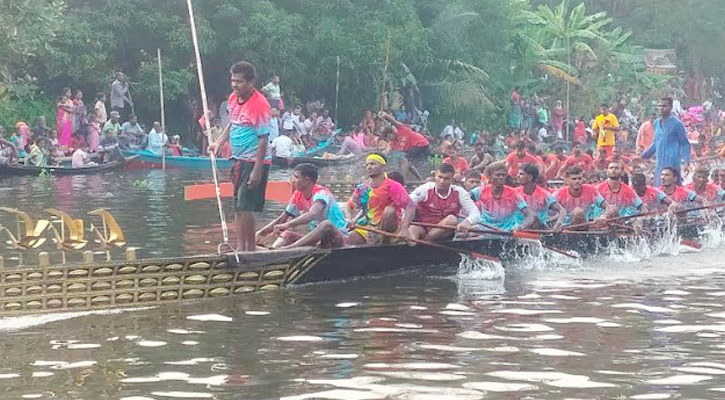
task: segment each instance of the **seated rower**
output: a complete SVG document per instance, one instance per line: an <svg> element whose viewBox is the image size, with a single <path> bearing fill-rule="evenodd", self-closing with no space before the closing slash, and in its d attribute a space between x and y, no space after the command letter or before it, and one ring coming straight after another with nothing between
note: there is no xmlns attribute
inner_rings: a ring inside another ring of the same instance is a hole
<svg viewBox="0 0 725 400"><path fill-rule="evenodd" d="M88 151L89 149L87 144L85 144L73 151L72 157L71 168L80 168L94 166L99 165L89 159L88 155Z"/></svg>
<svg viewBox="0 0 725 400"><path fill-rule="evenodd" d="M654 211L659 210L674 204L670 198L660 190L651 186L647 185L645 175L641 173L635 173L632 177L632 187L649 211Z"/></svg>
<svg viewBox="0 0 725 400"><path fill-rule="evenodd" d="M488 152L486 150L483 143L479 142L475 142L474 148L475 154L471 159L469 163L471 170L476 170L480 173L484 171L487 166L494 161L493 156Z"/></svg>
<svg viewBox="0 0 725 400"><path fill-rule="evenodd" d="M347 214L349 225L369 225L378 229L392 233L396 233L404 239L408 235L410 223L414 215L415 205L409 196L405 188L398 182L386 176L387 160L381 153L371 153L366 157L365 168L369 179L356 187L348 201ZM348 234L347 243L353 245L380 243L383 239L372 233L361 229L355 229ZM399 215L402 211L404 217L399 221Z"/></svg>
<svg viewBox="0 0 725 400"><path fill-rule="evenodd" d="M566 218L566 211L555 199L552 193L551 193L536 183L540 176L538 168L532 164L527 164L519 169L518 177L517 177L519 185L517 189L532 212L536 217L534 227L538 229L547 229L550 227L549 222L549 211L555 212L556 216L550 228L555 231L560 231L563 227L564 222Z"/></svg>
<svg viewBox="0 0 725 400"><path fill-rule="evenodd" d="M472 197L478 199L477 203L481 216L480 222L486 228L494 228L507 231L518 229L527 229L533 225L535 217L518 191L504 184L507 177L507 165L503 162L494 162L487 167L486 171L490 184L472 190Z"/></svg>
<svg viewBox="0 0 725 400"><path fill-rule="evenodd" d="M471 196L471 191L477 187L481 186L481 174L479 170L471 169L465 173L463 182L463 186L469 194L474 201L479 200Z"/></svg>
<svg viewBox="0 0 725 400"><path fill-rule="evenodd" d="M32 140L29 153L26 155L24 163L26 166L30 166L43 167L48 166L48 158L46 152L44 148L47 144L47 140L43 137L39 137L39 138Z"/></svg>
<svg viewBox="0 0 725 400"><path fill-rule="evenodd" d="M457 227L457 231L466 232L480 220L480 213L470 196L462 187L453 184L455 169L451 164L441 163L435 173L435 182L428 182L415 189L410 196L416 207L414 221L429 224L443 225ZM422 239L430 241L450 240L455 234L455 230L433 228L413 225L409 227L410 237L417 239ZM465 216L464 220L458 224L458 217L461 213Z"/></svg>
<svg viewBox="0 0 725 400"><path fill-rule="evenodd" d="M453 166L455 170L455 174L454 179L457 181L461 181L464 175L469 169L469 165L465 158L459 156L460 148L458 143L448 147L447 156L442 162L449 164Z"/></svg>
<svg viewBox="0 0 725 400"><path fill-rule="evenodd" d="M675 203L679 209L693 207L695 202L700 205L705 205L705 199L697 194L693 191L677 184L677 178L680 172L671 167L664 167L660 175L662 185L659 189Z"/></svg>
<svg viewBox="0 0 725 400"><path fill-rule="evenodd" d="M296 166L293 173L294 191L285 210L276 218L256 233L257 242L273 233L278 236L272 248L307 246L311 245L315 246L319 244L323 247L339 247L343 245L347 222L334 196L328 188L317 184L318 172L316 165L306 163ZM294 232L292 228L309 223L311 232L305 235Z"/></svg>
<svg viewBox="0 0 725 400"><path fill-rule="evenodd" d="M621 216L628 216L637 214L641 212L647 212L647 207L643 203L641 199L633 189L622 181L624 173L624 166L621 161L611 161L607 168L607 179L596 186L596 188L609 206L605 211L605 217L609 218Z"/></svg>
<svg viewBox="0 0 725 400"><path fill-rule="evenodd" d="M723 202L725 195L725 191L721 187L714 183L710 183L708 180L709 173L709 169L705 167L698 167L695 171L692 183L688 184L686 188L696 193L697 195L702 197L706 201L711 204L715 204Z"/></svg>
<svg viewBox="0 0 725 400"><path fill-rule="evenodd" d="M607 208L607 203L598 191L594 185L584 184L584 171L579 166L573 166L566 170L565 175L565 186L557 190L554 194L556 201L561 204L566 211L567 215L564 225L575 225L589 222L600 216L602 210Z"/></svg>
<svg viewBox="0 0 725 400"><path fill-rule="evenodd" d="M593 159L589 154L582 152L582 145L577 143L573 145L572 149L572 153L562 164L557 174L557 177L564 177L566 171L570 168L574 166L581 168L584 174L588 174L593 168Z"/></svg>

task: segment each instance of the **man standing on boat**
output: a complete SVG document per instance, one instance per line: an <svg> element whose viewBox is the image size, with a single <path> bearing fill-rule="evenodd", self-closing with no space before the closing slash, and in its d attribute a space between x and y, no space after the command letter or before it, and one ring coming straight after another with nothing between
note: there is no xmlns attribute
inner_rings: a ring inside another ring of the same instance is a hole
<svg viewBox="0 0 725 400"><path fill-rule="evenodd" d="M598 191L594 185L584 184L584 173L582 169L576 165L566 170L565 175L565 186L557 190L554 194L555 199L566 210L567 214L565 225L575 225L589 222L599 217L603 210L607 208L607 203Z"/></svg>
<svg viewBox="0 0 725 400"><path fill-rule="evenodd" d="M404 240L408 235L410 223L415 213L415 204L410 198L405 188L398 182L386 176L387 159L380 153L371 153L366 157L365 166L369 179L365 182L358 185L349 199L347 208L349 225L367 225L391 233L396 233ZM384 239L373 233L362 229L353 229L347 239L347 243L354 245L379 243ZM399 213L403 212L403 219L399 220Z"/></svg>
<svg viewBox="0 0 725 400"><path fill-rule="evenodd" d="M230 140L234 162L232 170L232 181L234 185L236 235L238 251L256 251L254 212L261 212L264 206L266 186L270 167L270 160L267 153L270 117L271 113L268 101L255 87L256 71L252 64L241 61L234 64L230 69L232 92L228 100L228 107L230 124L226 126L220 137L209 145L209 153L216 153L223 142Z"/></svg>
<svg viewBox="0 0 725 400"><path fill-rule="evenodd" d="M540 175L537 167L532 164L527 164L520 168L517 179L519 184L517 189L532 212L536 216L535 227L541 229L549 229L549 212L552 211L557 215L553 221L552 230L556 231L560 231L563 227L564 222L566 218L566 210L559 204L551 193L536 183Z"/></svg>
<svg viewBox="0 0 725 400"><path fill-rule="evenodd" d="M520 193L513 188L505 185L507 177L507 165L503 162L497 162L489 165L486 171L490 184L472 190L471 196L476 199L481 214L480 223L485 227L508 231L519 229L527 229L535 223L535 215L529 208Z"/></svg>
<svg viewBox="0 0 725 400"><path fill-rule="evenodd" d="M409 228L411 238L432 241L448 240L454 236L456 230L433 228L428 225L438 225L456 227L458 231L465 232L471 229L480 219L480 213L470 196L463 187L453 184L454 176L456 172L452 164L442 163L435 172L435 181L425 183L414 190L410 196L416 206L414 221L429 226L414 225ZM465 219L459 223L458 219L459 215L464 215Z"/></svg>
<svg viewBox="0 0 725 400"><path fill-rule="evenodd" d="M344 243L347 221L334 196L329 189L318 184L318 168L312 164L305 163L297 166L294 170L293 178L294 191L285 210L256 234L258 243L269 236L276 235L277 239L271 247L275 248L285 247L314 246L319 244L323 247L342 247ZM311 232L305 235L300 234L293 231L294 227L309 224Z"/></svg>
<svg viewBox="0 0 725 400"><path fill-rule="evenodd" d="M640 212L647 212L646 206L632 188L622 182L622 177L624 173L624 165L618 161L609 162L607 169L607 179L596 186L597 190L602 196L609 206L605 213L607 217L628 216L636 214Z"/></svg>
<svg viewBox="0 0 725 400"><path fill-rule="evenodd" d="M665 168L669 167L675 174L676 184L682 185L681 163L684 159L684 172L689 172L690 153L691 155L690 145L684 125L676 116L672 114L673 102L672 98L667 97L660 100L659 105L661 117L654 121L654 126L655 130L654 141L640 156L632 160L633 162L648 159L655 155L656 157L656 163L654 175L655 179L654 184L657 186L662 185L661 176Z"/></svg>

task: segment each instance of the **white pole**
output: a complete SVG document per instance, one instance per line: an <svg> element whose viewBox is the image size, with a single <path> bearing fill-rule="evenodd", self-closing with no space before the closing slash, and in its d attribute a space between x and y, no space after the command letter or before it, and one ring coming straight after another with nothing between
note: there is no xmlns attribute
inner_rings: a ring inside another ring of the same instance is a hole
<svg viewBox="0 0 725 400"><path fill-rule="evenodd" d="M162 140L162 169L165 170L165 158L166 150L163 145L163 138L166 134L165 125L165 112L164 97L163 88L162 65L160 48L157 48L158 67L159 79L160 104L161 118L161 126L162 132L161 136Z"/></svg>
<svg viewBox="0 0 725 400"><path fill-rule="evenodd" d="M335 112L335 122L336 128L340 126L338 119L339 97L339 89L340 67L340 57L338 54L337 59L337 63L336 84L336 91Z"/></svg>
<svg viewBox="0 0 725 400"><path fill-rule="evenodd" d="M189 13L192 37L195 53L197 70L201 94L204 117L205 127L208 143L212 143L210 120L203 73L202 63L199 49L197 33L191 0L187 0L187 4ZM229 247L229 237L228 230L224 214L219 183L217 173L216 154L210 152L209 156L211 161L213 178L215 188L218 210L221 223L223 238L223 245ZM219 250L222 249L220 244Z"/></svg>

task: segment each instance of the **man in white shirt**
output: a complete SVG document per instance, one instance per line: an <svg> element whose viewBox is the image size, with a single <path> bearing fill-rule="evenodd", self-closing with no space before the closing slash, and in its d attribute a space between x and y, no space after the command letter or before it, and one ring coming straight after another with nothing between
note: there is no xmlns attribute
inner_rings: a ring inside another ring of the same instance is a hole
<svg viewBox="0 0 725 400"><path fill-rule="evenodd" d="M273 140L270 146L271 148L271 156L279 158L292 158L292 151L294 144L293 140L288 136L287 132L283 132L283 133Z"/></svg>
<svg viewBox="0 0 725 400"><path fill-rule="evenodd" d="M262 87L261 91L265 96L268 100L270 107L273 107L279 109L281 97L282 97L281 89L279 83L280 83L280 79L278 75L274 75L272 79L269 83Z"/></svg>
<svg viewBox="0 0 725 400"><path fill-rule="evenodd" d="M71 164L72 168L79 168L93 166L97 165L97 163L90 161L87 154L88 149L87 145L84 145L75 150L72 156L72 162Z"/></svg>
<svg viewBox="0 0 725 400"><path fill-rule="evenodd" d="M147 150L151 151L155 156L161 156L164 148L164 146L168 144L168 139L167 135L163 131L160 122L155 121L153 125L153 129L149 132L148 137L148 143Z"/></svg>
<svg viewBox="0 0 725 400"><path fill-rule="evenodd" d="M269 132L270 131L268 139L270 143L279 136L280 122L279 114L279 110L275 107L271 107L271 116L269 124L270 126Z"/></svg>

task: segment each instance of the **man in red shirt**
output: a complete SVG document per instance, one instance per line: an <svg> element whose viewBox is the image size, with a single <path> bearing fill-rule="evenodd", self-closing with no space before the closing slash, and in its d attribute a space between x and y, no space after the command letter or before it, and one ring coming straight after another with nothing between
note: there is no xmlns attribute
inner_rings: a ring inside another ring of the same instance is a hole
<svg viewBox="0 0 725 400"><path fill-rule="evenodd" d="M424 223L457 227L458 231L466 232L475 224L479 222L480 213L470 196L463 187L453 184L455 169L451 164L443 163L437 169L434 182L428 182L415 189L410 196L416 207L414 221ZM433 241L451 239L455 233L455 230L433 228L411 225L409 229L411 238ZM458 224L458 217L462 213L466 218Z"/></svg>
<svg viewBox="0 0 725 400"><path fill-rule="evenodd" d="M713 204L722 203L725 192L721 187L714 183L709 183L709 170L705 167L698 167L695 171L692 182L686 186L686 188L695 192L699 196L703 197L708 203Z"/></svg>
<svg viewBox="0 0 725 400"><path fill-rule="evenodd" d="M607 179L597 185L597 189L609 206L605 213L607 217L627 216L647 211L646 205L644 205L641 199L633 189L622 182L622 177L624 173L624 167L621 162L615 161L610 163L607 169Z"/></svg>
<svg viewBox="0 0 725 400"><path fill-rule="evenodd" d="M554 153L548 154L544 159L544 172L543 177L547 180L557 179L556 178L561 167L567 159L563 152L563 149L560 145L554 148Z"/></svg>
<svg viewBox="0 0 725 400"><path fill-rule="evenodd" d="M608 167L609 163L606 149L603 148L599 150L597 158L594 159L593 162L594 169L600 171L605 171Z"/></svg>
<svg viewBox="0 0 725 400"><path fill-rule="evenodd" d="M449 146L447 150L448 156L442 162L452 165L454 167L455 171L454 179L457 181L461 181L464 175L469 169L469 165L465 158L459 156L459 149L457 144Z"/></svg>
<svg viewBox="0 0 725 400"><path fill-rule="evenodd" d="M593 161L592 157L588 154L581 152L581 144L575 144L572 148L572 155L565 160L556 175L560 177L564 176L565 171L574 166L578 167L582 170L584 174L588 174L592 170L593 166Z"/></svg>
<svg viewBox="0 0 725 400"><path fill-rule="evenodd" d="M636 154L639 155L647 149L653 143L654 139L654 122L656 118L656 114L652 114L647 121L645 121L640 127L636 139Z"/></svg>
<svg viewBox="0 0 725 400"><path fill-rule="evenodd" d="M669 207L673 202L669 197L660 190L654 187L647 185L645 175L642 173L634 173L631 181L632 187L637 194L642 200L648 210L653 211Z"/></svg>
<svg viewBox="0 0 725 400"><path fill-rule="evenodd" d="M510 153L506 158L506 166L508 170L508 175L515 179L518 176L519 168L526 164L534 164L541 170L543 170L541 159L527 152L526 151L526 144L522 141L517 143L515 152Z"/></svg>
<svg viewBox="0 0 725 400"><path fill-rule="evenodd" d="M603 210L607 209L608 205L594 185L584 184L584 172L579 166L572 166L565 171L565 186L559 189L554 193L554 197L559 204L566 210L567 214L565 225L574 225L587 222L599 218Z"/></svg>
<svg viewBox="0 0 725 400"><path fill-rule="evenodd" d="M527 164L522 167L519 172L518 179L519 186L517 189L522 196L528 207L536 217L534 227L546 229L550 227L556 231L561 231L566 217L566 211L555 199L552 193L535 183L539 177L539 172L535 165ZM549 214L550 210L557 214L554 221L549 221Z"/></svg>
<svg viewBox="0 0 725 400"><path fill-rule="evenodd" d="M430 148L429 141L422 135L414 131L404 124L396 120L393 116L381 111L379 115L391 123L394 127L387 127L382 130L382 137L389 142L388 152L395 150L400 151L404 153L403 162L401 167L403 175L407 177L408 172L412 173L417 179L422 180L423 178L416 168L412 164L413 161L422 160L426 160L430 152Z"/></svg>

